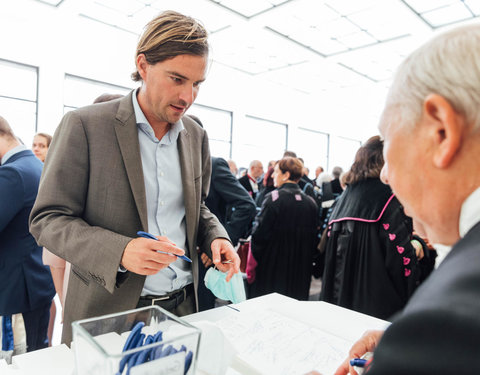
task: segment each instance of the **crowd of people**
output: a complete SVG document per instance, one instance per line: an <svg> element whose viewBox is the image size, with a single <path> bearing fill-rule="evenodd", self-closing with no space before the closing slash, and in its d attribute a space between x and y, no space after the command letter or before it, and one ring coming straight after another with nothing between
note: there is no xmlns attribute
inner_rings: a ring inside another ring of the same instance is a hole
<svg viewBox="0 0 480 375"><path fill-rule="evenodd" d="M205 78L209 49L206 30L193 19L168 10L149 22L137 46L134 79L142 84L126 96L102 96L91 105L65 114L53 137L41 132L34 137L31 151L19 141L8 121L0 116L0 309L3 356L45 348L51 340L53 297L58 292L64 312L62 342L72 341L71 321L155 304L179 316L215 307L217 300L202 280L210 266L227 273L226 282L243 269L248 298L276 292L301 300L308 300L312 274L322 279L321 300L394 322L386 332L369 332L356 343L336 374L356 374L348 360L374 351L367 374L467 374L477 357L480 334L478 287L480 283L479 214L479 131L480 73L479 62L480 27L472 24L441 35L417 50L401 66L389 92L380 126L381 136L370 137L358 150L352 165L345 171L335 166L330 177L322 167L315 168L315 179L310 179L302 159L290 150L264 165L254 159L240 176L235 161L210 156L207 134L200 119L186 114ZM453 247L440 263L433 243ZM157 240L137 237L138 230L151 232ZM176 256L189 255L191 265Z"/></svg>

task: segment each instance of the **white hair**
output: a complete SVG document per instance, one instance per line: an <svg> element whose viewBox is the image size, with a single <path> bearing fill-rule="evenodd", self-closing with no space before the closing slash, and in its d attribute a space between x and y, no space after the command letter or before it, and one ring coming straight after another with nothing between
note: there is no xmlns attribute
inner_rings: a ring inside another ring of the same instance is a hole
<svg viewBox="0 0 480 375"><path fill-rule="evenodd" d="M322 172L317 178L316 180L317 186L321 186L323 182L329 182L332 180L332 176L326 172Z"/></svg>
<svg viewBox="0 0 480 375"><path fill-rule="evenodd" d="M258 160L254 160L250 162L249 168L251 169L253 167L262 166L262 163Z"/></svg>
<svg viewBox="0 0 480 375"><path fill-rule="evenodd" d="M459 27L439 35L416 50L399 66L393 83L388 94L382 121L394 121L399 125L408 125L412 127L420 120L424 100L430 94L438 94L448 101L453 108L467 119L468 124L473 124L475 130L480 128L480 23Z"/></svg>

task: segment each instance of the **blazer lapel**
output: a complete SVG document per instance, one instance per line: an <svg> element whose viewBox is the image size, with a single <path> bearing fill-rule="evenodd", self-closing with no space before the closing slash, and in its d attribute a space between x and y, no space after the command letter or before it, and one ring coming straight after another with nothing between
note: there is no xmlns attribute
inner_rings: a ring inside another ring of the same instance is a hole
<svg viewBox="0 0 480 375"><path fill-rule="evenodd" d="M193 243L194 231L196 227L195 221L197 217L196 210L196 199L194 175L193 164L189 136L187 129L186 128L180 132L177 143L179 151L179 155L181 168L182 182L184 194L185 212L187 233L187 237L189 246L190 254L192 257L195 250L195 244Z"/></svg>
<svg viewBox="0 0 480 375"><path fill-rule="evenodd" d="M116 118L118 120L115 124L115 131L130 185L132 191L143 229L148 232L148 221L146 201L146 196L140 150L135 116L131 96L136 91L134 91L121 100Z"/></svg>

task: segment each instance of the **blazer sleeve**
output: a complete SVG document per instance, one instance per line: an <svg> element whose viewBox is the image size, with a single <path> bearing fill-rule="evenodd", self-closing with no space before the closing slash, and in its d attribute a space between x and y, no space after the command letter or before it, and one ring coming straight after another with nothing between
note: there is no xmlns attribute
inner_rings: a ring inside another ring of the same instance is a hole
<svg viewBox="0 0 480 375"><path fill-rule="evenodd" d="M254 218L256 213L256 207L254 202L248 193L233 175L230 170L228 164L224 159L218 158L215 162L215 171L214 178L212 182L212 186L226 203L228 212L225 227L234 245L238 243L239 238L245 235L247 230Z"/></svg>
<svg viewBox="0 0 480 375"><path fill-rule="evenodd" d="M24 205L24 193L23 182L19 174L13 169L7 166L2 166L0 169L0 230L1 233L11 221L18 213Z"/></svg>
<svg viewBox="0 0 480 375"><path fill-rule="evenodd" d="M479 353L478 340L480 333L480 321L474 313L470 314L453 313L440 309L422 309L422 310L402 315L387 329L375 350L372 364L366 374L371 375L387 374L392 375L417 374L434 374L438 375L461 374L471 374L474 370Z"/></svg>
<svg viewBox="0 0 480 375"><path fill-rule="evenodd" d="M225 229L214 214L213 215L205 204L205 200L208 195L211 179L211 158L209 149L209 145L207 133L204 130L203 134L202 151L202 182L199 219L198 228L197 243L201 250L207 254L212 259L211 248L211 243L217 238L223 238L231 241Z"/></svg>
<svg viewBox="0 0 480 375"><path fill-rule="evenodd" d="M114 291L118 269L124 249L131 238L101 227L91 225L83 219L83 215L89 187L89 151L88 138L80 115L74 111L65 115L55 133L43 171L37 198L30 216L30 231L40 245L84 271L96 282L106 288L110 293Z"/></svg>

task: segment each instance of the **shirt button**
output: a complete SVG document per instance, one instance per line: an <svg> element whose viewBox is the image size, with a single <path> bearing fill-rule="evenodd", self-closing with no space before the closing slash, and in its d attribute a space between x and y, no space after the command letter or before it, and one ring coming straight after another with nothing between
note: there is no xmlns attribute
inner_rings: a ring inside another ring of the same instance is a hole
<svg viewBox="0 0 480 375"><path fill-rule="evenodd" d="M163 206L164 205L164 201L160 201L160 205Z"/></svg>
<svg viewBox="0 0 480 375"><path fill-rule="evenodd" d="M160 176L164 176L164 173L162 172L160 172Z"/></svg>

